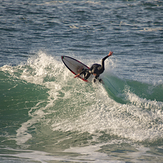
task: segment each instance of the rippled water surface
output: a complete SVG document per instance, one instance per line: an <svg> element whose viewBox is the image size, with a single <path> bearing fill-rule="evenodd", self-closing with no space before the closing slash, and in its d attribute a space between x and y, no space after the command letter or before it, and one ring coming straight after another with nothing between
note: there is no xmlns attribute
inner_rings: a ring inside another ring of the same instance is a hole
<svg viewBox="0 0 163 163"><path fill-rule="evenodd" d="M22 162L29 163L39 162L43 163L64 162L163 162L163 67L163 2L160 0L134 1L136 0L99 1L74 0L66 1L50 1L40 0L34 1L30 0L18 1L5 0L0 2L0 106L0 162L5 163L17 163ZM100 63L102 58L107 55L109 51L113 51L113 55L106 60L106 70L101 76L105 84L93 83L86 83L79 79L74 79L72 73L66 68L61 60L61 55L67 55L79 60L89 66L94 63Z"/></svg>

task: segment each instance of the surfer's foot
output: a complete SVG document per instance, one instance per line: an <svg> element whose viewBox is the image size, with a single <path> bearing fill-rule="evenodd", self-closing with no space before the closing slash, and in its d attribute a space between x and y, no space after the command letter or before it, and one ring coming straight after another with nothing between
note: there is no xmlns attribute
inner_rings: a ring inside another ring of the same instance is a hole
<svg viewBox="0 0 163 163"><path fill-rule="evenodd" d="M99 79L99 82L102 82L102 79Z"/></svg>
<svg viewBox="0 0 163 163"><path fill-rule="evenodd" d="M101 84L103 82L102 79L98 79L98 80ZM95 83L97 79L94 78L93 82Z"/></svg>

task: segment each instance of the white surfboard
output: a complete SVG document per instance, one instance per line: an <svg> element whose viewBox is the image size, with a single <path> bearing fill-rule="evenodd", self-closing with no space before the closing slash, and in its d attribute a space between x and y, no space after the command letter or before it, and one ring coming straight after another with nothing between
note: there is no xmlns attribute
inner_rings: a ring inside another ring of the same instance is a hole
<svg viewBox="0 0 163 163"><path fill-rule="evenodd" d="M81 62L71 57L67 56L61 56L61 58L66 67L75 75L79 74L82 70L82 68L86 69L90 69L90 68ZM91 82L92 80L92 76L94 75L90 75L90 76L86 81L83 77L83 75L80 75L79 78L86 82Z"/></svg>

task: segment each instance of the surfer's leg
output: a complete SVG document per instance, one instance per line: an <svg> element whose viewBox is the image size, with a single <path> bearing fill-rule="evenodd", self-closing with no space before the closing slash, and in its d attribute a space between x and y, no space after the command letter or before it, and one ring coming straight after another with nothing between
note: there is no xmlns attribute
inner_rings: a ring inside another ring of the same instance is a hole
<svg viewBox="0 0 163 163"><path fill-rule="evenodd" d="M99 76L100 75L96 75L94 79L94 83L95 83L97 79Z"/></svg>
<svg viewBox="0 0 163 163"><path fill-rule="evenodd" d="M85 70L84 79L87 80L90 76L91 75L88 70L86 72Z"/></svg>

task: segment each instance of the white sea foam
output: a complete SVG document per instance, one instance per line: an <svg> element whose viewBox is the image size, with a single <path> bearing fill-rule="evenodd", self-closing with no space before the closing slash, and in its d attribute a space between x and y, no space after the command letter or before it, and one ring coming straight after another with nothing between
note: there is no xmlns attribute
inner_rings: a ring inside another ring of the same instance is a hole
<svg viewBox="0 0 163 163"><path fill-rule="evenodd" d="M18 149L6 148L4 149L8 151L8 153L6 154L0 154L0 156L3 156L3 158L7 158L11 161L16 162L16 158L21 159L23 159L23 161L26 161L26 159L31 162L36 161L43 163L46 163L50 161L54 161L83 162L89 162L98 163L102 162L115 163L122 163L127 161L128 160L135 162L139 162L142 157L152 157L154 156L150 153L152 149L143 146L131 145L131 150L126 151L125 155L123 152L118 154L117 156L116 151L111 151L115 149L110 149L109 148L110 152L109 154L101 152L102 149L108 147L108 148L112 146L113 145L117 145L119 146L119 148L122 143L131 143L126 141L118 140L112 140L107 143L100 143L95 145L91 145L83 147L71 147L61 152L54 153L50 153L41 151L33 150L24 150ZM161 159L159 160L163 159L163 157L159 156L157 156ZM68 154L75 154L73 157ZM11 158L14 157L14 160ZM127 157L126 161L125 157Z"/></svg>
<svg viewBox="0 0 163 163"><path fill-rule="evenodd" d="M94 98L89 98L90 101L93 100L93 103L89 106L85 107L85 110L82 115L75 119L71 119L61 120L59 125L54 123L52 126L55 131L61 129L64 131L73 131L88 132L94 135L98 131L107 131L109 134L131 139L135 141L154 140L160 137L163 133L163 127L162 123L157 123L157 121L162 121L163 118L161 109L163 105L162 102L150 101L143 99L136 99L134 94L130 94L130 102L132 98L136 101L131 104L121 104L109 98L107 93L102 86L97 86L94 93L90 95ZM145 110L144 108L145 105Z"/></svg>
<svg viewBox="0 0 163 163"><path fill-rule="evenodd" d="M117 102L109 97L108 93L101 84L91 84L85 83L79 79L73 79L73 76L61 62L39 51L38 55L28 60L27 64L15 67L9 66L5 66L1 69L4 71L8 71L10 75L21 80L24 80L28 83L38 84L48 89L48 98L43 101L38 101L38 103L29 110L29 115L30 119L26 122L22 123L20 128L17 130L16 139L17 145L24 145L32 136L28 130L32 127L35 128L35 124L39 122L44 118L44 121L48 121L47 124L50 124L53 130L71 131L88 132L91 134L96 134L96 131L105 131L111 135L116 135L123 138L127 138L136 141L153 140L159 138L163 135L163 128L162 123L156 123L163 120L162 112L163 102L152 101L141 98L129 91L125 91L126 98L131 102L127 104L122 104ZM46 119L46 115L51 115L58 110L57 116L51 116L51 119ZM45 102L45 107L40 105ZM113 62L111 66L115 66Z"/></svg>

